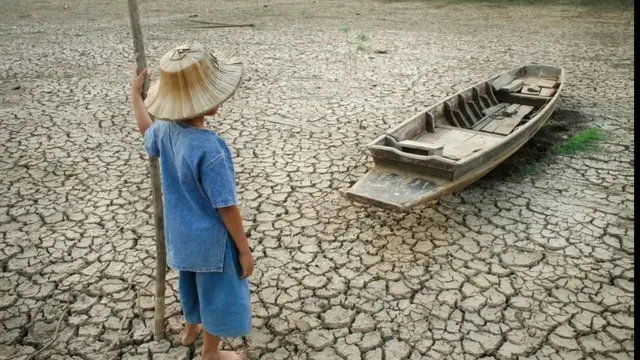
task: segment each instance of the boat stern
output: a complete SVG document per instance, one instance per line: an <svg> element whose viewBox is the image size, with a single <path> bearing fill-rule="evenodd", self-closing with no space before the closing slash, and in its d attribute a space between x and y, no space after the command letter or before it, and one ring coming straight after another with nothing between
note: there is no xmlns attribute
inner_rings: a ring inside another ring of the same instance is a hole
<svg viewBox="0 0 640 360"><path fill-rule="evenodd" d="M423 176L403 170L387 167L375 166L343 195L350 200L366 204L371 204L383 208L399 212L405 212L415 204L422 202L429 201L430 195L435 199L440 186L435 179L428 179Z"/></svg>

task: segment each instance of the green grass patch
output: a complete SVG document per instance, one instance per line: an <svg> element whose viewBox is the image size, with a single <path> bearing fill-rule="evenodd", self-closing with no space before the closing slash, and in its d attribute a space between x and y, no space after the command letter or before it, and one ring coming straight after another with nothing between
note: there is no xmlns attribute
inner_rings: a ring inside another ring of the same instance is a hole
<svg viewBox="0 0 640 360"><path fill-rule="evenodd" d="M367 42L371 41L371 40L370 36L364 33L360 33L357 37L357 41L362 42Z"/></svg>
<svg viewBox="0 0 640 360"><path fill-rule="evenodd" d="M361 32L353 37L352 33L351 28L346 24L339 27L337 30L345 34L345 39L348 45L355 45L355 49L360 52L369 52L371 49L371 36L363 32Z"/></svg>
<svg viewBox="0 0 640 360"><path fill-rule="evenodd" d="M545 169L548 165L547 161L543 160L539 160L541 161L535 163L523 165L518 167L519 174L521 177L525 177L530 176L536 174L540 172Z"/></svg>
<svg viewBox="0 0 640 360"><path fill-rule="evenodd" d="M582 152L591 150L595 148L597 142L603 139L604 135L601 129L595 127L586 129L568 139L566 142L554 150L554 154L573 154L578 152Z"/></svg>
<svg viewBox="0 0 640 360"><path fill-rule="evenodd" d="M563 155L571 155L582 152L587 152L595 150L599 141L605 139L605 134L600 128L592 127L583 130L563 142L557 147L549 149L548 152L540 153L536 156L530 158L524 157L520 159L510 159L512 172L515 172L516 176L523 178L537 174L541 172L551 164L554 163L553 157ZM532 150L524 150L529 152Z"/></svg>
<svg viewBox="0 0 640 360"><path fill-rule="evenodd" d="M366 44L362 43L359 43L356 48L356 50L362 52L366 52L370 51L370 46Z"/></svg>
<svg viewBox="0 0 640 360"><path fill-rule="evenodd" d="M489 174L487 174L490 179L502 179L512 177L519 179L524 179L545 172L551 165L562 166L558 161L560 156L569 156L585 152L598 151L598 147L601 141L609 139L611 135L601 128L595 125L597 118L591 115L585 114L577 110L557 109L547 123L538 131L536 135Z"/></svg>

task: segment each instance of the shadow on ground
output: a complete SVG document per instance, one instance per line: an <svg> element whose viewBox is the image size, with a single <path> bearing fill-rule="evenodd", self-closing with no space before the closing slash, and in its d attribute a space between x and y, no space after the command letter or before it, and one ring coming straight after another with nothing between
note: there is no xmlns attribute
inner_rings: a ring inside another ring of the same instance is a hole
<svg viewBox="0 0 640 360"><path fill-rule="evenodd" d="M483 177L482 181L492 181L509 179L514 177L521 177L532 172L537 168L546 166L545 160L549 159L555 149L572 136L578 133L586 127L591 121L590 116L574 110L557 109L553 114L546 125L541 128L536 135L521 148L504 162L489 173Z"/></svg>

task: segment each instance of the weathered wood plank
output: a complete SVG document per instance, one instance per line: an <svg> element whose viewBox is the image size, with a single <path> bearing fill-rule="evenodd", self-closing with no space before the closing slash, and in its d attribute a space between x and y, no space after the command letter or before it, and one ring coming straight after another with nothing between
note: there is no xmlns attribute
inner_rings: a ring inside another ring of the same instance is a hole
<svg viewBox="0 0 640 360"><path fill-rule="evenodd" d="M510 73L504 73L494 80L491 85L492 85L495 90L497 91L514 80L514 75Z"/></svg>
<svg viewBox="0 0 640 360"><path fill-rule="evenodd" d="M425 112L425 129L427 132L434 133L435 131L435 120L433 115L429 112Z"/></svg>
<svg viewBox="0 0 640 360"><path fill-rule="evenodd" d="M540 91L539 95L542 96L549 97L553 94L555 90L551 88L542 88Z"/></svg>
<svg viewBox="0 0 640 360"><path fill-rule="evenodd" d="M458 128L448 125L442 125L441 127L445 129L452 129L461 132L477 135L482 135L480 136L498 139L502 139L504 137L503 136L496 134L492 133L480 132L478 130L470 129L464 129Z"/></svg>
<svg viewBox="0 0 640 360"><path fill-rule="evenodd" d="M486 96L488 98L490 105L495 105L499 104L499 102L496 98L494 94L492 86L485 82Z"/></svg>
<svg viewBox="0 0 640 360"><path fill-rule="evenodd" d="M449 123L458 127L462 127L454 115L452 107L450 103L448 102L444 102L445 108L445 116Z"/></svg>
<svg viewBox="0 0 640 360"><path fill-rule="evenodd" d="M366 203L371 203L383 207L394 209L401 209L405 203L417 199L426 194L437 189L438 185L437 183L403 170L390 168L375 167L370 171L351 188L347 194L347 196Z"/></svg>
<svg viewBox="0 0 640 360"><path fill-rule="evenodd" d="M415 141L416 141L432 143L433 144L437 144L437 142L448 130L442 128L442 126L437 126L439 127L436 127L433 133L425 132L414 138L411 139ZM447 125L455 129L461 129L461 128L451 125Z"/></svg>
<svg viewBox="0 0 640 360"><path fill-rule="evenodd" d="M410 121L404 124L393 133L397 138L402 139L412 138L418 135L424 131L426 126L427 117L425 112L421 112L416 115L410 119Z"/></svg>
<svg viewBox="0 0 640 360"><path fill-rule="evenodd" d="M443 145L439 145L410 140L403 140L397 144L402 148L407 148L419 150L429 155L442 155L443 149Z"/></svg>
<svg viewBox="0 0 640 360"><path fill-rule="evenodd" d="M505 109L504 114L507 115L511 115L515 114L518 109L521 105L522 104L511 104Z"/></svg>
<svg viewBox="0 0 640 360"><path fill-rule="evenodd" d="M473 124L468 124L468 120L466 120L461 112L457 109L452 106L449 102L445 102L445 112L446 116L450 123L459 127L463 128L467 128Z"/></svg>
<svg viewBox="0 0 640 360"><path fill-rule="evenodd" d="M491 105L485 97L480 95L480 91L477 86L472 89L472 97L474 102L477 103L480 108L481 109L485 107L490 107Z"/></svg>
<svg viewBox="0 0 640 360"><path fill-rule="evenodd" d="M516 79L514 80L508 84L500 88L499 91L506 92L516 92L522 88L523 84L523 80L521 79Z"/></svg>
<svg viewBox="0 0 640 360"><path fill-rule="evenodd" d="M471 127L476 121L476 117L474 113L472 113L472 112L467 105L467 101L462 94L458 94L458 108L461 114L465 120L467 127Z"/></svg>
<svg viewBox="0 0 640 360"><path fill-rule="evenodd" d="M491 114L489 115L488 115L484 118L476 123L476 124L473 128L473 130L480 130L486 126L488 124L495 119L496 119L497 114Z"/></svg>
<svg viewBox="0 0 640 360"><path fill-rule="evenodd" d="M486 116L493 114L506 107L506 104L502 103L499 104L494 106L492 106L483 110L482 111L483 115Z"/></svg>
<svg viewBox="0 0 640 360"><path fill-rule="evenodd" d="M477 134L474 132L465 132L463 128L446 129L438 127L440 128L436 128L436 133L426 133L422 134L419 138L413 140L417 141L437 145L445 145L458 142L463 142Z"/></svg>
<svg viewBox="0 0 640 360"><path fill-rule="evenodd" d="M502 122L500 126L496 128L493 132L499 134L504 135L508 135L522 120L527 114L533 110L532 106L523 105L519 107L517 113L507 118Z"/></svg>
<svg viewBox="0 0 640 360"><path fill-rule="evenodd" d="M481 129L487 124L496 116L506 109L506 104L502 103L497 105L490 108L486 109L482 112L486 114L486 115L476 123L473 127L474 130L479 130Z"/></svg>
<svg viewBox="0 0 640 360"><path fill-rule="evenodd" d="M522 94L531 95L539 95L540 89L541 88L535 85L524 85L521 91Z"/></svg>
<svg viewBox="0 0 640 360"><path fill-rule="evenodd" d="M494 132L494 130L500 126L505 121L505 117L500 117L494 119L486 125L480 129L477 129L485 132Z"/></svg>
<svg viewBox="0 0 640 360"><path fill-rule="evenodd" d="M541 87L548 88L552 88L556 85L557 81L555 80L529 76L522 79L524 84L524 85L528 85Z"/></svg>
<svg viewBox="0 0 640 360"><path fill-rule="evenodd" d="M498 92L497 96L501 102L508 103L517 103L523 105L530 105L535 107L539 107L544 106L548 99L537 95L528 95L517 93L508 93Z"/></svg>
<svg viewBox="0 0 640 360"><path fill-rule="evenodd" d="M482 150L483 146L477 143L466 143L453 146L449 147L447 152L444 156L452 160L460 160L478 151Z"/></svg>
<svg viewBox="0 0 640 360"><path fill-rule="evenodd" d="M448 125L441 125L440 127L444 129L449 129L465 133L476 135L480 134L483 136L490 137L498 139L502 139L504 136L496 134L490 133L481 133L477 130L471 129L464 129L458 128L454 126Z"/></svg>
<svg viewBox="0 0 640 360"><path fill-rule="evenodd" d="M475 101L469 101L468 104L468 106L470 109L474 114L477 119L482 118L483 115L481 111L481 107L479 107L479 104L476 104Z"/></svg>
<svg viewBox="0 0 640 360"><path fill-rule="evenodd" d="M449 146L445 146L444 156L453 160L461 160L472 154L485 148L501 142L503 138L497 138L493 136L489 136L483 133L476 133L474 136L462 142L450 144Z"/></svg>

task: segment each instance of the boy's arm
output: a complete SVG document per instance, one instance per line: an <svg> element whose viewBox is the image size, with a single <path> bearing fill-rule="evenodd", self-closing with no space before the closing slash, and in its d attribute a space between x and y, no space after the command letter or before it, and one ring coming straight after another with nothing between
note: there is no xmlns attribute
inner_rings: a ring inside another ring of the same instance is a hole
<svg viewBox="0 0 640 360"><path fill-rule="evenodd" d="M250 253L250 249L243 225L242 219L238 205L234 205L228 207L218 208L218 211L227 229L231 235L240 253Z"/></svg>
<svg viewBox="0 0 640 360"><path fill-rule="evenodd" d="M234 205L217 209L240 254L239 257L240 263L243 271L242 278L246 278L252 274L254 266L253 256L252 256L247 237L244 230L241 214L238 206Z"/></svg>
<svg viewBox="0 0 640 360"><path fill-rule="evenodd" d="M231 236L239 252L239 261L242 268L242 273L241 278L246 278L252 274L254 266L254 261L245 231L244 232L243 222L237 202L235 183L235 174L231 157L227 155L221 155L216 158L205 165L201 172L202 183L212 205L218 212L227 230Z"/></svg>
<svg viewBox="0 0 640 360"><path fill-rule="evenodd" d="M147 73L147 69L144 69L139 75L134 71L132 80L131 93L131 99L134 112L136 117L138 128L141 134L144 135L145 131L153 124L145 105L142 96L142 90Z"/></svg>

